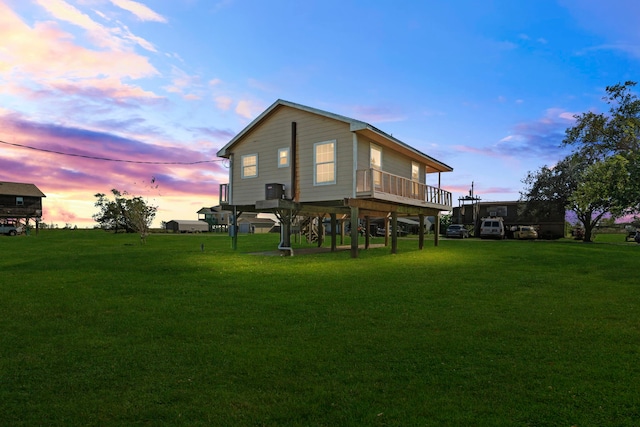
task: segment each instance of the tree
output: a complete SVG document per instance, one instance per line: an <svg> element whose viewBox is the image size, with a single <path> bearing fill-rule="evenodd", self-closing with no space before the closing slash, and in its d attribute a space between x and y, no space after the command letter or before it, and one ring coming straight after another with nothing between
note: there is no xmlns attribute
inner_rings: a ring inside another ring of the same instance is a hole
<svg viewBox="0 0 640 427"><path fill-rule="evenodd" d="M594 227L604 215L609 214L614 218L640 211L640 100L629 90L637 83L628 82L606 87L607 95L603 98L610 107L609 114L588 112L575 116L576 124L566 130L563 144L573 146L573 153L551 168L545 166L536 172L530 173L523 181L526 186L521 198L525 202L525 213L538 217L550 209L568 209L574 211L585 229L584 241L591 241Z"/></svg>
<svg viewBox="0 0 640 427"><path fill-rule="evenodd" d="M98 193L94 195L98 200L95 202L94 206L100 209L99 213L93 215L93 219L100 224L103 229L114 230L116 233L120 230L124 230L131 233L133 230L128 229L124 215L124 198L121 192L115 189L111 190L115 200L111 200L103 193Z"/></svg>
<svg viewBox="0 0 640 427"><path fill-rule="evenodd" d="M98 199L94 205L100 209L98 213L93 215L93 219L100 224L102 228L113 230L117 233L120 229L128 233L139 232L143 243L144 243L151 223L155 217L158 207L149 205L142 197L136 196L128 197L128 192L121 192L116 189L112 189L113 200L110 200L104 193L98 193L94 195Z"/></svg>
<svg viewBox="0 0 640 427"><path fill-rule="evenodd" d="M523 211L519 215L532 218L538 221L545 221L559 216L563 216L569 204L569 200L578 183L579 177L579 171L583 166L581 157L568 156L552 167L544 166L537 171L529 173L523 181L525 189L521 194L521 199L524 203Z"/></svg>
<svg viewBox="0 0 640 427"><path fill-rule="evenodd" d="M542 221L558 213L562 213L567 209L573 211L585 229L583 241L588 242L592 240L593 230L602 217L608 214L615 218L623 214L627 205L614 196L621 193L629 185L629 178L627 170L628 161L623 157L618 155L603 160L588 158L585 154L577 152L566 157L553 167L544 166L536 172L530 172L523 182L526 186L525 191L521 193L521 199L525 202L523 213Z"/></svg>
<svg viewBox="0 0 640 427"><path fill-rule="evenodd" d="M621 204L616 195L624 191L628 184L627 160L618 154L601 161L597 161L587 166L582 172L576 188L568 199L568 207L576 213L577 217L583 224L585 231L583 240L587 242L591 241L593 229L607 212L613 218L621 216L626 210L626 204Z"/></svg>
<svg viewBox="0 0 640 427"><path fill-rule="evenodd" d="M623 206L624 210L615 214L619 216L640 212L640 99L630 91L637 83L632 81L628 81L623 84L617 84L606 88L607 95L602 99L609 105L609 114L589 112L574 116L577 120L574 126L566 130L566 134L563 144L575 147L576 151L589 158L606 162L616 155L627 160L625 165L626 177L619 174L612 176L623 180L625 185L614 185L608 188L610 198L615 199L615 205ZM620 164L620 157L614 163Z"/></svg>
<svg viewBox="0 0 640 427"><path fill-rule="evenodd" d="M148 205L141 197L134 197L125 201L125 218L132 228L132 229L140 234L141 242L146 244L146 238L149 232L149 228L154 218L157 211L157 207Z"/></svg>

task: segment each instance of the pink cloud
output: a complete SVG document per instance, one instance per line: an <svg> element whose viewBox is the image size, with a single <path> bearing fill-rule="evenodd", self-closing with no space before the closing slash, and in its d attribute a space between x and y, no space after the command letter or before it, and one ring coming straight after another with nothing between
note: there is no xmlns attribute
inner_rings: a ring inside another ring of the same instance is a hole
<svg viewBox="0 0 640 427"><path fill-rule="evenodd" d="M148 59L131 51L120 50L106 51L91 50L75 44L73 36L62 30L53 22L37 23L32 27L28 26L10 9L0 2L0 37L3 41L0 51L0 78L6 81L9 85L2 91L16 93L22 92L35 93L41 89L47 90L56 89L52 85L60 85L62 81L67 81L66 87L96 86L98 81L105 80L101 85L114 88L118 85L122 86L118 92L122 95L128 92L140 96L142 91L133 89L132 85L123 85L120 81L125 78L135 79L157 75L157 70L150 64ZM121 67L124 62L128 67ZM53 2L54 7L59 2Z"/></svg>
<svg viewBox="0 0 640 427"><path fill-rule="evenodd" d="M41 0L40 4L59 22L26 22L0 0L0 91L14 106L24 104L23 111L33 111L32 116L0 108L0 140L18 145L0 144L2 180L35 183L46 195L44 210L47 222L93 224L95 193L107 193L113 188L152 199L160 207L159 218L165 212L173 218L195 219L195 214L171 214L193 205L210 206L216 204L219 182L227 182L228 172L214 154L232 135L231 131L187 126L179 123L175 128L152 125L146 115L131 115L132 109L157 114L149 106L170 106L168 99L134 83L136 79L155 77L159 74L148 58L135 52L136 44L151 51L154 47L133 34L120 22L110 21L104 12L89 16L63 0ZM204 87L197 77L182 73L172 75L182 94L188 98L201 97L197 90ZM111 22L115 25L103 26L92 18ZM162 164L168 162L207 162L196 164ZM72 35L73 26L80 30L81 36ZM148 185L153 176L157 189ZM120 3L125 6L135 6L134 2ZM170 130L176 131L180 137L169 134Z"/></svg>
<svg viewBox="0 0 640 427"><path fill-rule="evenodd" d="M5 135L12 135L12 142L37 148L33 150L2 144L3 152L7 153L0 161L0 167L3 171L3 180L23 182L26 177L31 177L45 193L82 192L92 195L97 192L104 192L117 188L135 193L148 192L142 184L154 177L162 193L168 195L199 196L217 193L217 180L226 177L227 171L219 162L191 165L144 164L127 162L112 162L78 156L101 157L124 160L150 162L186 162L216 160L214 146L208 153L175 146L157 146L107 133L29 121L15 114L9 115L0 115L0 127ZM63 155L41 150L57 151L69 154ZM47 177L43 181L37 177Z"/></svg>
<svg viewBox="0 0 640 427"><path fill-rule="evenodd" d="M494 145L479 147L474 147L462 145L457 145L452 148L459 152L478 154L489 157L502 158L541 158L550 161L556 159L567 151L562 145L566 129L571 126L574 120L573 114L557 108L551 108L546 110L544 115L535 121L523 122L514 125L510 134L504 137Z"/></svg>
<svg viewBox="0 0 640 427"><path fill-rule="evenodd" d="M54 23L40 23L31 28L25 24L10 10L0 3L0 37L3 41L3 48L0 52L2 67L0 71L5 78L29 79L35 81L43 80L47 81L53 78L95 78L100 76L137 78L155 76L157 72L146 58L132 52L120 51L100 51L90 50L72 43L72 36L62 31ZM128 67L121 67L124 62Z"/></svg>
<svg viewBox="0 0 640 427"><path fill-rule="evenodd" d="M243 117L248 119L252 119L256 117L259 113L263 111L265 107L262 103L251 100L242 100L238 102L235 110L237 114Z"/></svg>
<svg viewBox="0 0 640 427"><path fill-rule="evenodd" d="M90 98L115 99L134 99L138 102L153 102L164 99L152 92L144 90L137 86L126 84L116 78L105 78L103 79L88 79L76 82L66 80L54 81L50 81L50 87L67 95L71 95L82 96Z"/></svg>
<svg viewBox="0 0 640 427"><path fill-rule="evenodd" d="M230 109L233 103L233 100L229 97L223 96L219 96L215 98L216 107L220 109L226 111Z"/></svg>
<svg viewBox="0 0 640 427"><path fill-rule="evenodd" d="M189 101L202 99L203 85L202 85L200 76L196 75L189 75L177 67L172 67L172 84L163 87L163 89L170 93L180 94L184 99Z"/></svg>
<svg viewBox="0 0 640 427"><path fill-rule="evenodd" d="M111 0L112 3L117 6L132 13L139 19L143 21L153 21L157 22L166 23L167 19L161 15L155 12L144 4L130 0Z"/></svg>

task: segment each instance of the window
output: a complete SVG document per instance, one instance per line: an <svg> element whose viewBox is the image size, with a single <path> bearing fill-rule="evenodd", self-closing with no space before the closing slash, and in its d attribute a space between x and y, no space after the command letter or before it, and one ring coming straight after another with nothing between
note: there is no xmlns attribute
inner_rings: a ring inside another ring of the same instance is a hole
<svg viewBox="0 0 640 427"><path fill-rule="evenodd" d="M288 167L289 165L289 148L282 148L278 150L278 167L281 168Z"/></svg>
<svg viewBox="0 0 640 427"><path fill-rule="evenodd" d="M374 170L372 171L373 175L373 181L375 186L381 186L381 174L380 172L382 168L382 149L378 146L371 144L370 147L370 168Z"/></svg>
<svg viewBox="0 0 640 427"><path fill-rule="evenodd" d="M314 185L334 184L336 181L336 141L329 141L314 144Z"/></svg>
<svg viewBox="0 0 640 427"><path fill-rule="evenodd" d="M16 205L19 206L23 206L24 204L24 202L23 197L19 196L17 197L16 198Z"/></svg>
<svg viewBox="0 0 640 427"><path fill-rule="evenodd" d="M370 148L370 166L371 168L381 170L382 168L381 161L382 163L382 152L381 148L371 143Z"/></svg>
<svg viewBox="0 0 640 427"><path fill-rule="evenodd" d="M242 178L252 178L257 177L258 173L258 154L251 154L249 155L245 155L241 157L242 172Z"/></svg>
<svg viewBox="0 0 640 427"><path fill-rule="evenodd" d="M412 190L412 194L415 196L419 195L420 191L419 178L419 164L415 162L412 162L411 170Z"/></svg>

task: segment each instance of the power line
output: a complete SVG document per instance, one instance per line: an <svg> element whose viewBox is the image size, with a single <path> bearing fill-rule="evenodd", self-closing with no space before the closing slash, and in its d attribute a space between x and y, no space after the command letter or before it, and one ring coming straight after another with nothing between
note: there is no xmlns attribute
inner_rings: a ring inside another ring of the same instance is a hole
<svg viewBox="0 0 640 427"><path fill-rule="evenodd" d="M84 158L98 160L127 163L142 164L167 165L192 165L206 163L221 162L225 160L207 160L191 162L162 162L140 161L119 159L115 159L103 157L85 155L69 153L24 145L15 143L11 143L0 140L1 145L2 144L44 152L67 156Z"/></svg>

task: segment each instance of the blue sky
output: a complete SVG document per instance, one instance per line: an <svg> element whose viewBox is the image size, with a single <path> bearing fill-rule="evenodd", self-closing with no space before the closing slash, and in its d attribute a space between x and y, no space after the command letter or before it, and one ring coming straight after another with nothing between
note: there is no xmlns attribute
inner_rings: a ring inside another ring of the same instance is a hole
<svg viewBox="0 0 640 427"><path fill-rule="evenodd" d="M159 207L158 220L195 219L198 208L217 204L218 185L227 181L227 172L214 154L263 110L280 98L363 120L453 167L455 172L442 175L442 186L457 198L466 194L473 181L477 195L487 201L518 199L526 172L553 164L568 152L561 144L565 129L573 124L573 115L590 110L602 111L605 86L637 79L640 62L639 2L628 0L595 1L591 0L382 1L126 0L0 0L0 141L78 155L156 163L124 163L60 155L0 143L0 181L34 182L46 195L44 219L49 223L91 226L95 193L117 189L144 196ZM168 161L180 163L205 163L164 165Z"/></svg>

